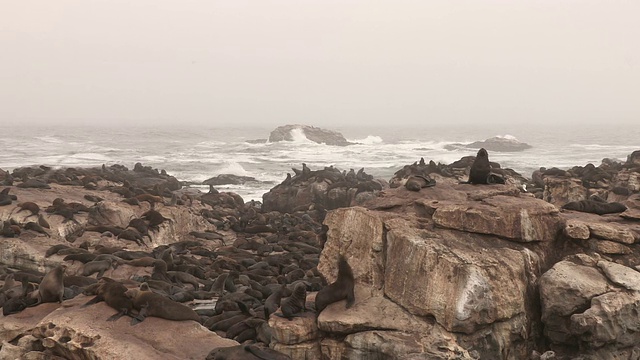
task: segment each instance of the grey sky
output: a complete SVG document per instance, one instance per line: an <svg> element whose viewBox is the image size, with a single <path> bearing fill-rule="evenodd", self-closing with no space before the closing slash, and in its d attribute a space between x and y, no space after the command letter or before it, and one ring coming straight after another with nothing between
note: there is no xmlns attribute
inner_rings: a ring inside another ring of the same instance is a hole
<svg viewBox="0 0 640 360"><path fill-rule="evenodd" d="M2 0L0 19L0 122L29 120L33 123L141 122L224 125L306 123L316 125L365 124L486 121L534 123L538 122L605 121L609 124L640 123L640 1L544 1L435 1L264 0L192 1L140 0L16 1Z"/></svg>

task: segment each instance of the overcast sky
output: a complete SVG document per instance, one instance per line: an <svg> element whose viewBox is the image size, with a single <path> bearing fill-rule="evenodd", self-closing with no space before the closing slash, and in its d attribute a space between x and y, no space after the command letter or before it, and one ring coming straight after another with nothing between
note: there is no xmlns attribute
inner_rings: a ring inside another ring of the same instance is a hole
<svg viewBox="0 0 640 360"><path fill-rule="evenodd" d="M394 1L304 0L281 1L93 0L20 1L0 0L0 121L37 124L86 122L226 125L306 123L311 125L386 124L441 122L449 124L484 121L519 123L597 121L618 124L640 123L640 1L600 1L518 0L468 1L438 0Z"/></svg>

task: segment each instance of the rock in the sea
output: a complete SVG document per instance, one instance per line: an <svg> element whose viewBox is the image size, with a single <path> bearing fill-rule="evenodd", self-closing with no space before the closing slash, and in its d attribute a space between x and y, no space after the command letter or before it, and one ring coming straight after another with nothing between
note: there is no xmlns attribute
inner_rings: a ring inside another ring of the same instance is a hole
<svg viewBox="0 0 640 360"><path fill-rule="evenodd" d="M478 141L468 144L454 144L446 145L444 149L453 150L463 148L477 149L484 148L489 151L506 152L513 152L522 151L531 148L531 145L519 141L513 136L505 135L507 136L498 136L487 139L483 141Z"/></svg>
<svg viewBox="0 0 640 360"><path fill-rule="evenodd" d="M253 182L257 181L255 178L247 176L242 176L230 174L221 174L206 180L201 183L204 185L212 185L212 186L233 184L234 185L238 185L243 184L247 182Z"/></svg>
<svg viewBox="0 0 640 360"><path fill-rule="evenodd" d="M286 125L278 127L271 132L269 138L269 142L288 141L293 141L295 136L304 136L309 140L318 143L323 143L329 145L344 146L354 144L346 140L343 135L336 131L329 130L306 125L293 124L295 125Z"/></svg>

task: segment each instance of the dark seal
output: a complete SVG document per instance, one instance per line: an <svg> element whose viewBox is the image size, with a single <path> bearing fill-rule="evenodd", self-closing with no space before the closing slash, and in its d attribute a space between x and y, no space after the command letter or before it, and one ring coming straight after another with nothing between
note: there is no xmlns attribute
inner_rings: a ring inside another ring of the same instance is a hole
<svg viewBox="0 0 640 360"><path fill-rule="evenodd" d="M291 296L282 301L281 309L282 317L286 318L291 321L293 317L299 316L302 312L306 311L306 287L304 283L298 282L295 286L293 292Z"/></svg>
<svg viewBox="0 0 640 360"><path fill-rule="evenodd" d="M562 209L567 210L573 210L583 212L591 213L601 215L613 213L620 213L626 211L627 207L623 204L618 202L611 202L611 203L593 200L583 200L579 201L570 202L562 206Z"/></svg>
<svg viewBox="0 0 640 360"><path fill-rule="evenodd" d="M316 295L315 306L318 314L330 304L341 300L346 299L346 308L350 308L354 303L355 299L354 292L354 278L352 270L344 256L340 255L338 262L338 273L336 281L320 290Z"/></svg>

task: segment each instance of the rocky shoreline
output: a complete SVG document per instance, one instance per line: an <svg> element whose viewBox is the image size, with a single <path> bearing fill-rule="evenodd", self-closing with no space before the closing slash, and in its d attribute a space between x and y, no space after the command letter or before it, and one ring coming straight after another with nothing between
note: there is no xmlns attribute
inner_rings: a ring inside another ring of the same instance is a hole
<svg viewBox="0 0 640 360"><path fill-rule="evenodd" d="M569 170L539 169L528 179L493 162L491 171L505 179L505 184L481 185L462 184L475 157L465 157L449 165L420 161L400 169L392 179L375 179L362 171L341 171L335 168L311 169L304 166L263 196L263 203L245 202L237 194L213 191L206 193L180 187L176 179L162 171L136 164L133 171L120 166L85 169L20 168L0 176L6 196L0 198L0 219L3 224L0 239L0 281L29 276L31 285L61 263L67 264L64 302L40 304L0 318L0 358L49 359L173 358L178 359L258 359L272 348L271 358L345 359L636 359L640 351L640 166L640 151L635 151L623 164L605 159L599 166L577 166ZM116 311L103 302L87 307L80 306L93 298L89 284L81 287L79 278L88 283L97 283L96 274L81 277L85 265L69 256L77 253L110 258L113 265L103 275L136 289L143 280L155 286L151 289L195 309L201 321L173 321L151 316L133 327L127 317L110 323L105 320ZM338 256L346 257L355 279L355 304L347 310L342 300L315 314L314 294L336 278ZM287 295L301 281L307 289L307 311L291 320L264 313L266 299L279 289ZM590 200L625 204L625 212L602 215L561 209L568 202ZM435 186L411 189L404 185L413 177L434 179ZM39 214L51 227L37 232L27 223L38 223ZM6 303L10 287L2 285L1 295ZM39 205L36 214L25 202Z"/></svg>

